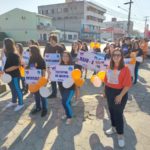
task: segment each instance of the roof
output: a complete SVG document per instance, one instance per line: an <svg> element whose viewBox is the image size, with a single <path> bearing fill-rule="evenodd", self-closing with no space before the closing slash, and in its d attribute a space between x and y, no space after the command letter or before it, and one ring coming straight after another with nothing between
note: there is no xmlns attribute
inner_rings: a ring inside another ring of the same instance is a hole
<svg viewBox="0 0 150 150"><path fill-rule="evenodd" d="M52 19L52 17L47 16L39 14L35 12L31 12L23 9L17 8L15 8L2 14L0 16L4 15L13 11L18 11L16 10L23 11L29 13L35 14L37 16L44 17L50 19Z"/></svg>

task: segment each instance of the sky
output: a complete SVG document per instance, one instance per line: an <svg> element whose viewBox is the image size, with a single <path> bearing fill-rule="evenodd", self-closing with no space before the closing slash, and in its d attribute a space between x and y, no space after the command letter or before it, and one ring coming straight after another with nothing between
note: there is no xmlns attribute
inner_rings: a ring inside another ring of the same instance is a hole
<svg viewBox="0 0 150 150"><path fill-rule="evenodd" d="M37 6L42 5L53 4L58 3L62 3L66 1L64 0L0 0L0 14L4 13L10 10L15 8L19 8L34 12L38 12L38 10ZM119 19L117 20L127 20L128 16L128 10L129 6L128 5L124 5L124 3L130 1L128 0L88 0L91 1L91 2L99 4L100 6L104 6L108 11L105 16L106 16L106 21L110 21L112 17L115 17ZM134 29L136 29L142 32L143 32L145 24L144 20L145 20L144 16L150 16L150 8L150 0L133 0L131 16L132 21L134 21ZM150 25L150 17L149 18L148 22ZM119 5L122 8L118 8Z"/></svg>

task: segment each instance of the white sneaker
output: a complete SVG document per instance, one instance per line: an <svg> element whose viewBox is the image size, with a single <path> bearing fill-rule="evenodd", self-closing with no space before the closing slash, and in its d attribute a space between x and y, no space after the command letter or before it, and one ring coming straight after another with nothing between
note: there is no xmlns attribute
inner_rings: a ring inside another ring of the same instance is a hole
<svg viewBox="0 0 150 150"><path fill-rule="evenodd" d="M20 110L25 106L23 105L20 105L16 106L17 107L13 110L16 112Z"/></svg>
<svg viewBox="0 0 150 150"><path fill-rule="evenodd" d="M125 146L125 142L124 138L118 138L118 144L120 148L123 148Z"/></svg>
<svg viewBox="0 0 150 150"><path fill-rule="evenodd" d="M17 103L15 103L10 102L5 106L5 110L6 109L17 105Z"/></svg>
<svg viewBox="0 0 150 150"><path fill-rule="evenodd" d="M80 101L81 100L77 100L75 101L70 105L74 106L78 106L77 105Z"/></svg>
<svg viewBox="0 0 150 150"><path fill-rule="evenodd" d="M64 115L60 118L63 120L64 120L68 117L65 115Z"/></svg>
<svg viewBox="0 0 150 150"><path fill-rule="evenodd" d="M105 131L105 132L107 135L111 135L115 133L116 133L116 129L113 127L111 127L111 128Z"/></svg>

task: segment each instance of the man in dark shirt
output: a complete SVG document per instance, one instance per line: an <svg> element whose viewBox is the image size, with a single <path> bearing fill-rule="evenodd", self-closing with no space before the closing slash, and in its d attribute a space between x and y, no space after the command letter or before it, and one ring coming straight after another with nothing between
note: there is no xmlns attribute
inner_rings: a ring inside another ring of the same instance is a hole
<svg viewBox="0 0 150 150"><path fill-rule="evenodd" d="M47 43L45 48L44 55L44 57L46 53L59 53L61 55L64 51L63 47L57 43L57 36L53 35L52 34L49 38L49 42ZM49 98L53 98L57 97L57 86L56 82L51 82L52 89L52 93L49 97Z"/></svg>

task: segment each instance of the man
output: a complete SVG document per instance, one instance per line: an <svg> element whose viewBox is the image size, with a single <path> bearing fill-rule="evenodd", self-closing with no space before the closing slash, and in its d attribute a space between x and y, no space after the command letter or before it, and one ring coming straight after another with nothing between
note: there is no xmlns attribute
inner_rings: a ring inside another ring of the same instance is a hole
<svg viewBox="0 0 150 150"><path fill-rule="evenodd" d="M61 47L63 46L61 46L56 42L58 42L57 37L56 35L50 35L49 40L49 41L46 46L45 48L44 55L47 53L57 53L62 54L64 51L65 50ZM52 94L48 97L51 98L56 98L57 96L57 86L56 82L52 81L54 82L51 82L52 90Z"/></svg>

